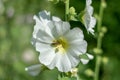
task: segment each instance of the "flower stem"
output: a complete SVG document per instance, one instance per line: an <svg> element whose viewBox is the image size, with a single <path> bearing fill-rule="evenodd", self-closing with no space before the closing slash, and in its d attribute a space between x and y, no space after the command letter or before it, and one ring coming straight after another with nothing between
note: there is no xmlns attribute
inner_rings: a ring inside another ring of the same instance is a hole
<svg viewBox="0 0 120 80"><path fill-rule="evenodd" d="M102 31L101 33L102 23L102 21L104 8L105 8L103 4L104 4L104 0L101 0L100 8L99 13L99 15L97 27L98 34L97 43L97 49L100 50L101 50L102 42L103 35L102 37L101 35ZM99 80L99 71L101 62L101 58L102 58L100 54L98 53L96 53L96 60L95 71L94 80ZM104 33L103 32L103 34L104 34Z"/></svg>
<svg viewBox="0 0 120 80"><path fill-rule="evenodd" d="M66 0L65 3L65 20L68 21L69 9L69 0Z"/></svg>

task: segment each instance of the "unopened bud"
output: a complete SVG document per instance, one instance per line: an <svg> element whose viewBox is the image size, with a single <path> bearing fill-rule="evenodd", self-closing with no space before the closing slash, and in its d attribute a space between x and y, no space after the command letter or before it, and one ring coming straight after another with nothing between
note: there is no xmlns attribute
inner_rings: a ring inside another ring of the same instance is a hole
<svg viewBox="0 0 120 80"><path fill-rule="evenodd" d="M105 26L101 28L101 30L104 34L105 33L107 32L107 28Z"/></svg>
<svg viewBox="0 0 120 80"><path fill-rule="evenodd" d="M95 54L101 54L103 52L102 49L94 48L93 51Z"/></svg>
<svg viewBox="0 0 120 80"><path fill-rule="evenodd" d="M70 7L69 12L71 15L75 15L76 14L75 9L74 7Z"/></svg>
<svg viewBox="0 0 120 80"><path fill-rule="evenodd" d="M85 74L88 76L94 76L94 72L90 69L86 69L88 70L85 70Z"/></svg>
<svg viewBox="0 0 120 80"><path fill-rule="evenodd" d="M71 70L71 76L77 77L75 76L77 76L78 68L74 68L72 69Z"/></svg>
<svg viewBox="0 0 120 80"><path fill-rule="evenodd" d="M102 60L103 64L107 64L109 60L108 57L103 57Z"/></svg>
<svg viewBox="0 0 120 80"><path fill-rule="evenodd" d="M108 7L107 6L106 2L104 1L106 0L102 0L102 5L100 5L104 8Z"/></svg>

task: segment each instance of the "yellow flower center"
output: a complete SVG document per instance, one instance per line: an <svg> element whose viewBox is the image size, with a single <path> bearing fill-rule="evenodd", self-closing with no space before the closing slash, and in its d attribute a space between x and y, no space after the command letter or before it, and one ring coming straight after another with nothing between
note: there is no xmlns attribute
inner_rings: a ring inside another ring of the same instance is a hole
<svg viewBox="0 0 120 80"><path fill-rule="evenodd" d="M53 43L50 45L54 47L55 51L55 52L59 52L63 54L67 52L66 51L68 48L68 44L66 40L67 39L65 39L62 37L58 38L60 39L54 40L53 39Z"/></svg>

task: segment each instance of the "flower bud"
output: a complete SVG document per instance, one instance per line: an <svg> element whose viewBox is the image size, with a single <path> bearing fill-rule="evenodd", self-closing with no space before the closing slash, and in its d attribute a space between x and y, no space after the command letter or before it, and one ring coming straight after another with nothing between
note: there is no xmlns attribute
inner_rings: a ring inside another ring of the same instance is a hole
<svg viewBox="0 0 120 80"><path fill-rule="evenodd" d="M101 6L104 8L108 7L107 6L106 2L104 1L106 0L102 0L102 2Z"/></svg>
<svg viewBox="0 0 120 80"><path fill-rule="evenodd" d="M108 57L103 57L102 60L103 64L107 64L109 60Z"/></svg>
<svg viewBox="0 0 120 80"><path fill-rule="evenodd" d="M94 76L94 73L91 69L87 69L87 71L86 69L84 73L88 76Z"/></svg>
<svg viewBox="0 0 120 80"><path fill-rule="evenodd" d="M75 9L74 7L70 7L69 12L71 15L75 15L76 14Z"/></svg>
<svg viewBox="0 0 120 80"><path fill-rule="evenodd" d="M95 54L101 54L103 52L102 49L94 48L93 51Z"/></svg>
<svg viewBox="0 0 120 80"><path fill-rule="evenodd" d="M101 29L102 32L105 33L107 32L107 29L104 25Z"/></svg>
<svg viewBox="0 0 120 80"><path fill-rule="evenodd" d="M77 77L75 76L77 76L78 68L73 68L71 71L71 76Z"/></svg>

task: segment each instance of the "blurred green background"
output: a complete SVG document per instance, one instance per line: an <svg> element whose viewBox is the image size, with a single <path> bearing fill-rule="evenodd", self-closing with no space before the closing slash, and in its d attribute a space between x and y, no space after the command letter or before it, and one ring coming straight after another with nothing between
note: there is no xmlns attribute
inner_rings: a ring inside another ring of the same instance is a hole
<svg viewBox="0 0 120 80"><path fill-rule="evenodd" d="M53 71L46 70L41 73L37 76L34 77L25 72L25 67L35 64L39 64L38 57L39 53L35 51L35 49L30 43L32 35L33 27L35 23L33 19L33 15L38 13L38 12L42 10L46 10L50 11L53 15L60 17L64 20L64 5L61 1L59 4L54 4L45 0L0 0L0 80L56 80L58 75L57 76L58 72L57 70L51 70ZM107 7L104 12L103 22L103 26L106 26L108 30L104 37L102 47L104 52L103 57L103 63L101 64L100 73L100 80L120 80L120 30L120 4L120 0L106 0L107 4ZM89 68L93 70L94 70L95 64L95 59L89 62L89 64L85 65L80 64L79 69L79 74L82 79L83 80L93 80L92 77L85 74L85 70ZM88 35L86 31L87 30L84 30L85 36L85 38L88 42L88 52L92 54L91 52L94 47L96 47L96 39L92 35ZM70 6L74 6L76 8L76 12L79 12L84 9L85 4L85 0L70 0ZM99 11L100 0L93 0L93 4L95 13L98 13ZM76 23L71 22L71 25L81 27L80 25L81 23L74 22Z"/></svg>

